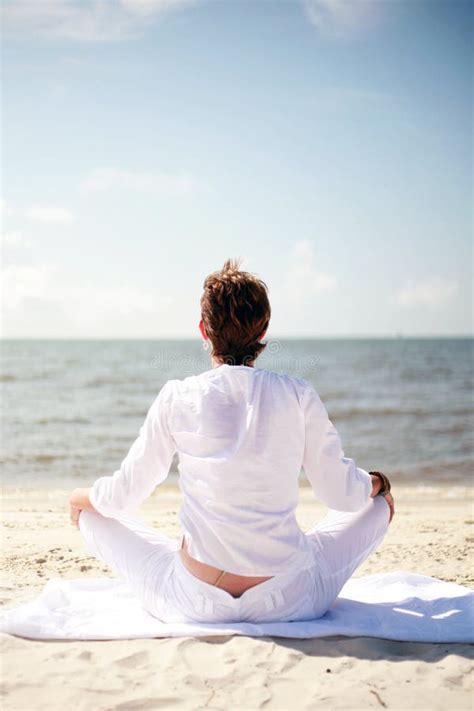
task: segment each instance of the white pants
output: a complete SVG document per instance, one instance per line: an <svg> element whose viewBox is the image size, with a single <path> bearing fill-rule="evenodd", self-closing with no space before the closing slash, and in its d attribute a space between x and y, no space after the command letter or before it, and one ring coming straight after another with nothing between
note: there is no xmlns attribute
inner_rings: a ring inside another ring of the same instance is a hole
<svg viewBox="0 0 474 711"><path fill-rule="evenodd" d="M220 588L204 582L193 576L184 566L179 555L181 540L171 539L140 520L126 517L118 519L106 518L97 513L82 511L79 518L79 528L88 551L94 556L107 564L132 587L144 606L152 615L166 622L235 622L239 621L262 622L314 619L323 615L333 603L345 583L370 554L380 545L388 529L390 511L384 497L375 497L359 512L339 512L330 510L320 523L306 533L314 553L314 560L310 567L288 574L280 574L249 589L237 598Z"/></svg>

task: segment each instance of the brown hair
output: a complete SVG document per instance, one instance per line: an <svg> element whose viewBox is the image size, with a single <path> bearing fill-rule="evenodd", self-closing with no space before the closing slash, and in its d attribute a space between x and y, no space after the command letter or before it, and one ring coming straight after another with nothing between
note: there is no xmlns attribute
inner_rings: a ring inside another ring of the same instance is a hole
<svg viewBox="0 0 474 711"><path fill-rule="evenodd" d="M203 284L204 292L201 298L201 313L206 333L212 345L212 356L231 365L247 365L257 358L268 344L259 342L259 338L266 330L270 322L271 311L266 284L255 275L239 269L239 261L229 258L220 270L208 275Z"/></svg>

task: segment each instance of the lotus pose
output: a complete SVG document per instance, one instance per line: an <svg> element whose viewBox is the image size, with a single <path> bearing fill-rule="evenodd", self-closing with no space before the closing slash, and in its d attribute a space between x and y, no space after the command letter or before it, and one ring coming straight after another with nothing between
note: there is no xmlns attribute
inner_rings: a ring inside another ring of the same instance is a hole
<svg viewBox="0 0 474 711"><path fill-rule="evenodd" d="M258 622L301 620L321 617L331 606L346 581L383 540L395 510L388 478L382 473L365 471L343 453L339 435L314 387L308 380L255 367L256 359L266 346L264 340L271 314L266 284L254 275L241 270L237 262L228 259L222 269L205 278L199 329L205 346L210 347L210 368L198 375L167 381L156 396L137 438L117 472L97 479L89 489L74 489L70 499L72 523L79 528L88 551L128 581L148 611L163 621ZM174 453L178 453L182 505L180 511L181 536L174 540L135 517L138 507L168 475ZM300 529L295 516L302 468L317 498L330 508L325 518L307 532Z"/></svg>

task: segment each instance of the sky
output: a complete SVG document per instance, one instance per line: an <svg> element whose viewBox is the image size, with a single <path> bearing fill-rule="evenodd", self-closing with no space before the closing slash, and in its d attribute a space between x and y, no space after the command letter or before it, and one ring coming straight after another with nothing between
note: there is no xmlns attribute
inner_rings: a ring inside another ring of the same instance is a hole
<svg viewBox="0 0 474 711"><path fill-rule="evenodd" d="M268 286L273 311L268 337L367 337L472 335L472 66L473 4L460 0L83 0L2 0L2 99L1 220L2 335L7 338L148 338L197 337L203 279L230 257L242 258L241 268L258 274Z"/></svg>

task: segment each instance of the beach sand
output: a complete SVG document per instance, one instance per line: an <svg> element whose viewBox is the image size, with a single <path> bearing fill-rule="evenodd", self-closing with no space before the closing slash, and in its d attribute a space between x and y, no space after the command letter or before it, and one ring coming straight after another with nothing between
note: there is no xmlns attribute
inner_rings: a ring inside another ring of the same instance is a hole
<svg viewBox="0 0 474 711"><path fill-rule="evenodd" d="M296 711L307 709L413 709L453 711L473 708L473 647L468 645L403 643L369 638L332 638L312 640L230 637L77 642L35 641L2 634L2 711L72 708L76 711L183 709L250 711L263 708ZM73 578L115 576L112 570L87 555L79 531L69 524L68 491L4 488L2 499L2 565L1 602L5 608L33 598L51 577ZM470 551L474 535L474 510L466 488L411 488L395 487L396 514L383 545L358 570L355 575L406 570L474 587L474 573ZM179 489L161 485L140 510L140 516L169 535L179 536L177 514L180 503ZM302 487L297 520L305 530L323 517L325 508L314 500L311 490Z"/></svg>

